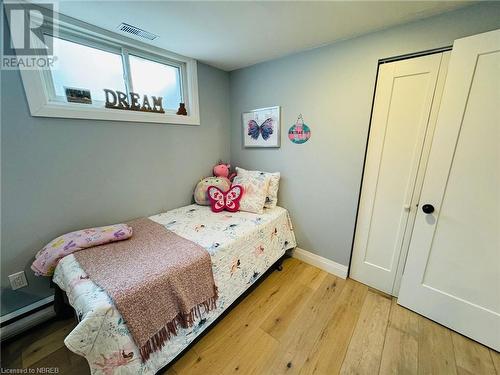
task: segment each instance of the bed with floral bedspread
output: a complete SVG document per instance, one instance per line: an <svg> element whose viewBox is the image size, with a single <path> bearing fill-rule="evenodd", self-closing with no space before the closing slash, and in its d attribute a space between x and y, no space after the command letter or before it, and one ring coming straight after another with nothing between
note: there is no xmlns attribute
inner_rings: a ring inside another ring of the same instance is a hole
<svg viewBox="0 0 500 375"><path fill-rule="evenodd" d="M285 209L278 207L267 209L260 215L244 212L228 213L230 212L214 213L206 206L191 205L149 217L168 229L204 247L211 256L214 277L219 293L216 309L204 315L190 328L180 330L160 351L153 353L150 359L143 363L140 358L139 352L125 322L109 297L102 289L90 280L73 256L69 255L62 259L56 268L53 280L67 294L69 302L78 315L79 323L65 339L65 344L71 351L83 356L88 360L92 374L154 374L170 362L213 322L271 266L288 250L296 246L295 238L288 213Z"/></svg>

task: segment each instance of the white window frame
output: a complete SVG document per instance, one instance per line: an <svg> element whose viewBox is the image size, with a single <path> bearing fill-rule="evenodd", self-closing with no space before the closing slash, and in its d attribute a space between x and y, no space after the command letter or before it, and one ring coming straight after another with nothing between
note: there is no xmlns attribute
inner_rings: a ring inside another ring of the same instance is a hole
<svg viewBox="0 0 500 375"><path fill-rule="evenodd" d="M104 102L93 100L93 104L70 103L55 95L51 72L45 69L31 70L21 69L21 75L31 115L37 117L73 118L103 120L196 125L200 125L197 73L197 63L195 59L185 57L120 35L59 14L57 18L52 19L51 22L54 26L54 33L45 30L47 34L51 34L55 37L121 55L124 68L124 78L127 94L132 90L132 79L129 75L130 69L128 57L129 54L160 63L180 67L181 87L181 93L187 109L188 115L177 115L174 110L165 110L165 114L148 112L116 110L104 107ZM149 93L138 93L142 95Z"/></svg>

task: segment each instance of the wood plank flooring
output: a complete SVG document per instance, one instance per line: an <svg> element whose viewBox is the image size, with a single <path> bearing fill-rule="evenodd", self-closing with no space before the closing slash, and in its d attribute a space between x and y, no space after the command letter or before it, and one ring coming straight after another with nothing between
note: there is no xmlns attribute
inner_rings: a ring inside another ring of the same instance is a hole
<svg viewBox="0 0 500 375"><path fill-rule="evenodd" d="M295 259L290 259L285 262L283 271L273 273L201 340L163 375L226 375L230 374L267 375L396 374L478 374L500 374L500 354L431 321L398 305L395 300L353 280L343 280ZM15 339L2 344L1 368L27 368L58 367L60 374L89 374L89 367L84 359L65 348L63 339L75 324L72 319L64 321L53 321L35 328Z"/></svg>

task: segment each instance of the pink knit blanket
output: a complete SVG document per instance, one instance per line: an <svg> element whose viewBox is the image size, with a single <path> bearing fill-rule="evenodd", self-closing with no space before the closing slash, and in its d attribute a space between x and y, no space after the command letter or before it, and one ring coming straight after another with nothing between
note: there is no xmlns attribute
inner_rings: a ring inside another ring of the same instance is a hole
<svg viewBox="0 0 500 375"><path fill-rule="evenodd" d="M176 335L178 327L190 327L201 314L216 308L217 290L214 280L210 255L204 248L166 229L161 225L146 218L142 218L126 223L133 228L134 235L128 240L86 249L75 253L75 258L92 281L104 289L113 300L116 307L123 317L140 351L143 361L147 360L152 353L162 348L172 335Z"/></svg>

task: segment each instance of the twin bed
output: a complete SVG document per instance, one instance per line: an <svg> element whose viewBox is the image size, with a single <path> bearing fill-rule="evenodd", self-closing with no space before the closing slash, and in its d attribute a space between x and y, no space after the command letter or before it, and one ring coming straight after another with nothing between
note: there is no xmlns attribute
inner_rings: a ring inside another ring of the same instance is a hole
<svg viewBox="0 0 500 375"><path fill-rule="evenodd" d="M231 213L227 212L213 213L208 206L191 205L149 217L169 230L203 247L210 254L215 282L219 295L216 309L204 314L190 328L180 328L177 335L172 337L160 351L154 352L147 361L142 361L137 347L123 319L106 292L90 280L71 253L60 261L55 271L53 280L66 294L70 305L75 309L79 323L65 339L66 346L75 353L85 357L88 361L92 374L154 374L167 365L185 349L258 279L289 250L296 246L292 225L287 211L280 207L265 209L263 214L240 212Z"/></svg>

